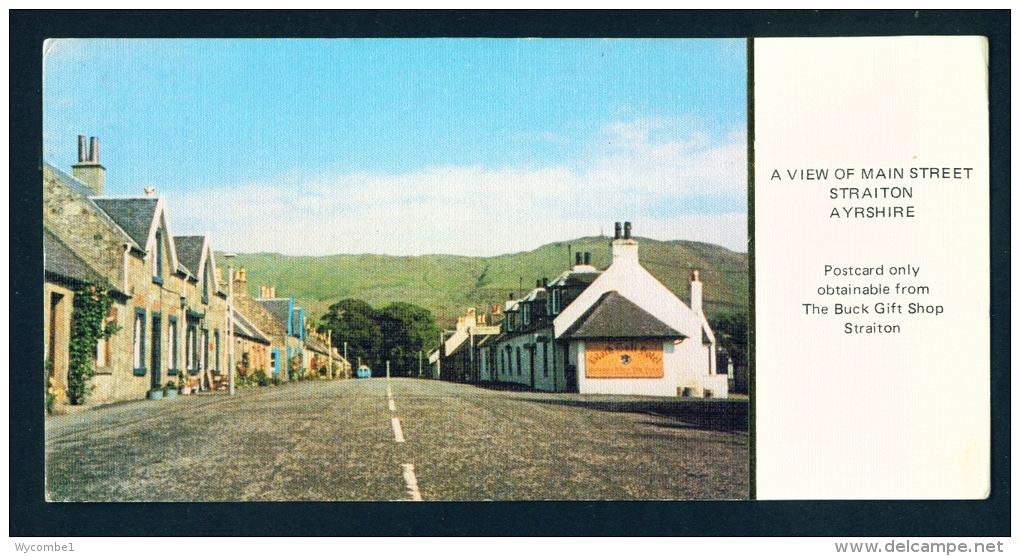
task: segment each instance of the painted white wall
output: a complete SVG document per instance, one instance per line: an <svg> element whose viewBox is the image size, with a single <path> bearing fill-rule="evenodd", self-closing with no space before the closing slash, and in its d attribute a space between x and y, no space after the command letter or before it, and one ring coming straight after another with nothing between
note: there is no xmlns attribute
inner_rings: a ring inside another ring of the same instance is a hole
<svg viewBox="0 0 1020 556"><path fill-rule="evenodd" d="M704 316L694 311L639 264L638 243L633 240L615 240L613 244L612 263L581 295L553 320L555 336L559 337L606 292L614 290L660 320L687 336L681 343L664 342L664 377L659 379L589 379L584 376L584 342L571 342L571 355L577 360L579 392L587 393L676 396L688 387L692 396L703 396L706 388L710 390L713 397L727 397L725 375L715 375L715 338ZM702 344L703 329L711 344Z"/></svg>

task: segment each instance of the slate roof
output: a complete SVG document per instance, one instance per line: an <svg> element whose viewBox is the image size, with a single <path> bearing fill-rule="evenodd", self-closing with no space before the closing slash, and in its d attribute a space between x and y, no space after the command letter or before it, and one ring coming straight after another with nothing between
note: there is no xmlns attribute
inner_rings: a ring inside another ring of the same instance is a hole
<svg viewBox="0 0 1020 556"><path fill-rule="evenodd" d="M667 338L682 339L688 337L663 322L614 290L605 293L562 334L562 338L580 339L599 338Z"/></svg>
<svg viewBox="0 0 1020 556"><path fill-rule="evenodd" d="M114 228L122 235L123 239L132 242L132 247L141 249L137 242L112 218L95 203L94 191L86 184L77 179L49 163L45 163L46 170L53 172L59 181L66 185L73 191L82 197L96 212L100 217ZM44 203L48 202L44 195Z"/></svg>
<svg viewBox="0 0 1020 556"><path fill-rule="evenodd" d="M519 301L524 302L531 302L548 299L548 290L544 288L536 288L530 292L524 298Z"/></svg>
<svg viewBox="0 0 1020 556"><path fill-rule="evenodd" d="M174 236L174 242L177 253L179 263L195 276L201 276L198 267L200 263L205 237L203 236Z"/></svg>
<svg viewBox="0 0 1020 556"><path fill-rule="evenodd" d="M308 334L306 337L306 345L311 351L326 355L329 355L329 348L326 342L322 340L315 334Z"/></svg>
<svg viewBox="0 0 1020 556"><path fill-rule="evenodd" d="M586 287L592 283L602 272L597 270L591 271L578 271L570 270L563 273L549 284L550 287L559 286L564 286L568 287L575 286L582 286Z"/></svg>
<svg viewBox="0 0 1020 556"><path fill-rule="evenodd" d="M256 301L264 307L286 330L289 316L290 300L287 298L275 298L271 299L257 299Z"/></svg>
<svg viewBox="0 0 1020 556"><path fill-rule="evenodd" d="M158 198L114 198L92 197L92 201L108 215L140 246L145 247L154 219Z"/></svg>
<svg viewBox="0 0 1020 556"><path fill-rule="evenodd" d="M87 263L59 240L52 232L44 227L43 232L44 262L44 269L46 273L68 279L84 282L100 282L105 281L102 276Z"/></svg>
<svg viewBox="0 0 1020 556"><path fill-rule="evenodd" d="M270 340L240 313L235 310L233 313L235 327L235 331L238 335L250 338L261 343L270 344Z"/></svg>

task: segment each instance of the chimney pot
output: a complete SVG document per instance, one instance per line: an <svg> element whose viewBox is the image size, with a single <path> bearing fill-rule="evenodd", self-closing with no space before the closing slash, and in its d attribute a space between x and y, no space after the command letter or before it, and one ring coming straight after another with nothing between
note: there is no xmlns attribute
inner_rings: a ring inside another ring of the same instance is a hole
<svg viewBox="0 0 1020 556"><path fill-rule="evenodd" d="M536 283L535 287L538 288L542 287L541 279L536 279Z"/></svg>
<svg viewBox="0 0 1020 556"><path fill-rule="evenodd" d="M586 265L590 265L590 258L591 253L589 252L585 252L584 255L584 264Z"/></svg>
<svg viewBox="0 0 1020 556"><path fill-rule="evenodd" d="M99 145L97 137L90 137L89 162L98 163L99 161Z"/></svg>
<svg viewBox="0 0 1020 556"><path fill-rule="evenodd" d="M78 135L78 163L86 162L87 158L87 143L85 135Z"/></svg>
<svg viewBox="0 0 1020 556"><path fill-rule="evenodd" d="M581 252L577 252L576 254L575 252L575 265L581 265L582 263L582 254Z"/></svg>
<svg viewBox="0 0 1020 556"><path fill-rule="evenodd" d="M619 222L615 222L614 229L614 239L620 239L621 237L621 223Z"/></svg>
<svg viewBox="0 0 1020 556"><path fill-rule="evenodd" d="M630 239L631 237L631 223L629 222L625 222L624 225L624 239Z"/></svg>

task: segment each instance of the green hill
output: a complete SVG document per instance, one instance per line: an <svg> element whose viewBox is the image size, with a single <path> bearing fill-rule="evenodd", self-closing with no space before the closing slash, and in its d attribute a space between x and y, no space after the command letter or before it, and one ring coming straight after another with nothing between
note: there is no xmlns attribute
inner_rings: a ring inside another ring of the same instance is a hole
<svg viewBox="0 0 1020 556"><path fill-rule="evenodd" d="M247 268L250 295L257 296L261 285L276 285L278 296L293 296L313 323L322 316L330 304L347 297L360 298L378 308L394 301L405 301L430 309L441 326L451 327L466 308L475 307L480 312L488 312L490 305L501 305L511 292L518 296L534 287L536 280L546 278L553 279L573 264L570 252L592 252L592 265L605 269L609 263L609 237L586 237L574 240L548 244L531 251L488 257L471 257L447 255L399 256L376 255L288 256L272 253L238 254L234 265ZM700 268L703 285L705 309L709 317L725 312L748 311L748 256L715 245L686 241L660 241L638 238L640 242L640 263L684 301L689 302L690 269Z"/></svg>

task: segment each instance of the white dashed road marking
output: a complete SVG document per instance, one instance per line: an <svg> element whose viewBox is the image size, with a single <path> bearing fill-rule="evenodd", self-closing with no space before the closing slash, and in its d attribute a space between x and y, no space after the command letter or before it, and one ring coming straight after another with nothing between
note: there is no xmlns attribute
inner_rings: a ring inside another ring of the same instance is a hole
<svg viewBox="0 0 1020 556"><path fill-rule="evenodd" d="M414 469L414 465L410 463L405 463L403 466L403 474L407 487L408 493L413 501L422 501L423 499L418 484Z"/></svg>
<svg viewBox="0 0 1020 556"><path fill-rule="evenodd" d="M393 417L391 421L392 426L396 442L401 443L405 441L402 431L401 425L399 420L397 417Z"/></svg>
<svg viewBox="0 0 1020 556"><path fill-rule="evenodd" d="M396 410L394 400L390 399L388 402L389 410L395 412Z"/></svg>

